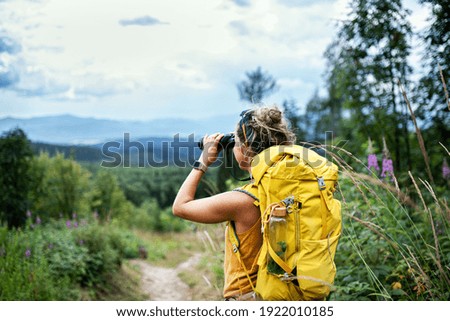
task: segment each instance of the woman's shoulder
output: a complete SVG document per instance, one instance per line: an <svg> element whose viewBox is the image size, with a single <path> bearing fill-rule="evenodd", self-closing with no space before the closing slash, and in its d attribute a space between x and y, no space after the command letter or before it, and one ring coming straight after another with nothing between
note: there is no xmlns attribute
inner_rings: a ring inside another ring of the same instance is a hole
<svg viewBox="0 0 450 321"><path fill-rule="evenodd" d="M254 184L250 183L234 189L233 190L233 191L240 192L246 194L254 199L254 203L257 207L259 204L259 200L257 196L258 195L258 191L256 186Z"/></svg>

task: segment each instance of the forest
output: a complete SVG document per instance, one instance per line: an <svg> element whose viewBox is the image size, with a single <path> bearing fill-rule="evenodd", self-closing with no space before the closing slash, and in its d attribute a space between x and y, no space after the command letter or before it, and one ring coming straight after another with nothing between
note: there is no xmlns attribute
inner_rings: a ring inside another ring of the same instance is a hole
<svg viewBox="0 0 450 321"><path fill-rule="evenodd" d="M419 0L430 8L427 29L415 33L408 19L410 13L400 0L351 0L349 13L345 20L336 22L336 34L323 55L327 63L323 77L325 86L317 90L305 107L288 97L279 103L296 134L298 144L318 151L339 167L339 186L335 196L342 202L343 233L339 243L335 260L337 273L333 289L327 300L450 300L450 210L449 206L450 168L450 100L449 96L450 62L450 0ZM190 170L189 166L140 167L133 161L129 166L101 167L99 150L83 147L62 148L30 142L25 132L16 127L0 136L0 300L140 300L144 298L133 288L124 288L120 285L127 282L137 287L136 272L127 270L127 260L139 258L160 264L180 254L184 259L201 250L203 256L196 276L183 276L194 290L203 287L206 278L211 294L200 293L196 300L219 299L223 284L223 226L203 226L183 221L172 215L171 206L179 187ZM235 85L243 102L262 103L280 87L276 78L261 67L245 72L246 79ZM199 189L198 197L205 197L240 185L229 168L218 166L207 173ZM421 66L411 66L410 57L419 49ZM420 48L413 47L413 39L419 40ZM198 240L195 235L207 236Z"/></svg>

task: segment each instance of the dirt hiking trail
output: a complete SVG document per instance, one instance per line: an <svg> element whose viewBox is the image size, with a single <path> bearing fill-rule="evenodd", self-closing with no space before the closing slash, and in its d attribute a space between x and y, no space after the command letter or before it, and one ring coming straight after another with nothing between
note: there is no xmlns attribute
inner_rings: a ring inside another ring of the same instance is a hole
<svg viewBox="0 0 450 321"><path fill-rule="evenodd" d="M148 295L150 301L181 301L192 300L192 294L189 286L178 277L178 273L185 271L193 271L199 262L201 257L201 253L196 253L186 261L173 268L168 268L155 266L144 260L131 260L130 263L135 266L139 267L141 274L141 288L142 292Z"/></svg>

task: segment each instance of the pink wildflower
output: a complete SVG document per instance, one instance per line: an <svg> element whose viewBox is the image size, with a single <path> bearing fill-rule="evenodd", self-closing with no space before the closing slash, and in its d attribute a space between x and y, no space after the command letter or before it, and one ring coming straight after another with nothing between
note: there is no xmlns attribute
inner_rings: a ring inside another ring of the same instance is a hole
<svg viewBox="0 0 450 321"><path fill-rule="evenodd" d="M371 140L369 136L368 142L368 146L367 150L368 154L368 167L369 171L373 169L373 170L378 172L380 169L378 163L377 157L374 151L372 140Z"/></svg>
<svg viewBox="0 0 450 321"><path fill-rule="evenodd" d="M368 166L369 170L372 170L373 167L373 170L378 171L380 170L378 163L377 156L374 154L369 154L368 157Z"/></svg>
<svg viewBox="0 0 450 321"><path fill-rule="evenodd" d="M388 175L390 176L392 181L394 180L394 171L393 162L391 158L390 159L390 155L384 136L383 138L383 153L382 168L382 172L380 176L384 178Z"/></svg>
<svg viewBox="0 0 450 321"><path fill-rule="evenodd" d="M445 158L443 164L442 168L443 178L446 179L450 179L450 167L449 167L446 159Z"/></svg>

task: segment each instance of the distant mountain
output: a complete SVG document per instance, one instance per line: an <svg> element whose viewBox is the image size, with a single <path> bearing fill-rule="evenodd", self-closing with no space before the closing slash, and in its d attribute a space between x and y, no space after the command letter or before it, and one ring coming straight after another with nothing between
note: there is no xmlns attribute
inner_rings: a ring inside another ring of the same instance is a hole
<svg viewBox="0 0 450 321"><path fill-rule="evenodd" d="M193 133L196 137L202 137L205 133L222 132L229 132L233 131L237 119L236 115L230 115L218 116L213 118L194 120L179 118L170 118L145 121L121 121L104 119L86 118L69 115L39 117L24 119L7 117L0 120L0 133L18 127L25 131L29 139L35 142L66 145L82 144L83 145L90 145L102 143L111 140L122 140L126 132L129 136L131 141L142 137L172 137L177 134L184 138Z"/></svg>
<svg viewBox="0 0 450 321"><path fill-rule="evenodd" d="M198 147L197 141L191 138L181 138L178 140L173 138L147 137L149 138L131 139L114 139L107 142L93 145L62 145L45 143L31 142L32 151L37 155L43 152L47 153L51 156L61 153L67 158L72 158L77 161L88 162L102 164L103 167L134 166L147 167L145 166L158 167L164 167L169 165L186 166L188 164L192 165L195 159L198 159L201 151Z"/></svg>

